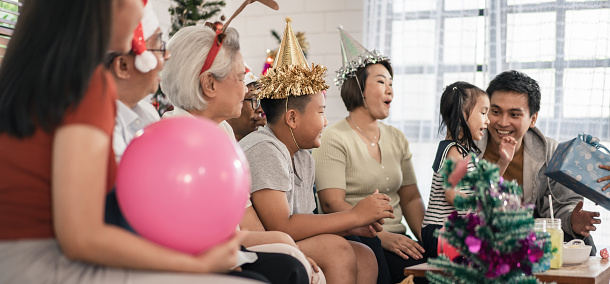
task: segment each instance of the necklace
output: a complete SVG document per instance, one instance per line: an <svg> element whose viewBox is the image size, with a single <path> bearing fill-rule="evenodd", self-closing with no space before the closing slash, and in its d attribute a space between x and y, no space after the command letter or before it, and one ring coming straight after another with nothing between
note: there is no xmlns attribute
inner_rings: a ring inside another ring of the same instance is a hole
<svg viewBox="0 0 610 284"><path fill-rule="evenodd" d="M375 145L375 139L377 139L377 136L373 136L373 138L372 139L367 136L358 126L349 116L347 118L356 128L366 139L370 141L370 146L374 147ZM378 125L378 129L379 131L379 127Z"/></svg>

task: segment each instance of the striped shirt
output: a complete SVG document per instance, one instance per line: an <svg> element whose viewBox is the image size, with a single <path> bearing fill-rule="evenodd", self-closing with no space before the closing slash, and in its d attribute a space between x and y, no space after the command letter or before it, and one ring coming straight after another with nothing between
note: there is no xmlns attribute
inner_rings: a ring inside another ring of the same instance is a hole
<svg viewBox="0 0 610 284"><path fill-rule="evenodd" d="M454 146L460 147L465 154L469 152L461 145L451 140L444 140L439 143L439 145L433 167L434 172L432 182L430 196L427 209L423 221L422 227L424 227L431 224L443 226L446 219L456 209L445 200L445 190L443 187L443 178L440 172L450 149ZM472 194L472 189L461 188L460 191L468 195ZM468 171L471 171L475 169L474 163L469 162L468 167ZM464 215L468 212L462 211L458 211L459 215Z"/></svg>

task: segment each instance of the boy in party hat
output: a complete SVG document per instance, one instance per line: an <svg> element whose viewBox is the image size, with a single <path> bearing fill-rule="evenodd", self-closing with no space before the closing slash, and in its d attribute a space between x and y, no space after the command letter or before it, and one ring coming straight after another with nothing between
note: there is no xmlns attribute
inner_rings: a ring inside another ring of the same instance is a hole
<svg viewBox="0 0 610 284"><path fill-rule="evenodd" d="M321 215L311 214L315 208L313 188L314 178L314 162L308 150L320 146L321 131L328 124L324 114L325 100L322 91L328 88L324 80L326 68L315 64L310 69L291 27L291 18L286 18L287 24L274 67L260 79L261 86L259 96L263 109L267 116L268 125L244 138L240 142L250 165L252 176L252 202L266 230L278 230L289 234L297 243L302 251L316 262L324 272L328 283L374 283L377 277L377 266L374 254L369 248L361 244L345 240L341 235L354 235L373 236L381 229L378 223L382 218L394 218L386 195L377 193L365 198L351 210L333 214Z"/></svg>

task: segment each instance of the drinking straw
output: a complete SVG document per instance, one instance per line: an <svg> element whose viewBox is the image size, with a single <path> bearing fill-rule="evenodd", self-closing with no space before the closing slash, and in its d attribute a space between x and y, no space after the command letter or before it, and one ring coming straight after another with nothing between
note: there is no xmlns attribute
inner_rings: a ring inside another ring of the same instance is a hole
<svg viewBox="0 0 610 284"><path fill-rule="evenodd" d="M550 209L551 219L554 224L554 213L553 208L552 197L551 195L547 196L549 197Z"/></svg>

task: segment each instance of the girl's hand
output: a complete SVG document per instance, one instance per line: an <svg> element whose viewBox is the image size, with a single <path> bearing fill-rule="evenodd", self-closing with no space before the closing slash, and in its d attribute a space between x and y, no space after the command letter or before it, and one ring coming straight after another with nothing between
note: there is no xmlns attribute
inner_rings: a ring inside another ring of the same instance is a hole
<svg viewBox="0 0 610 284"><path fill-rule="evenodd" d="M517 144L516 140L512 137L506 136L508 137L503 137L503 138L499 146L499 149L500 159L497 164L504 164L508 165L512 160L514 156L516 145Z"/></svg>
<svg viewBox="0 0 610 284"><path fill-rule="evenodd" d="M240 249L240 244L242 240L247 234L247 232L237 230L232 238L211 248L200 255L196 256L200 261L204 273L224 273L230 271L237 263L237 253Z"/></svg>

